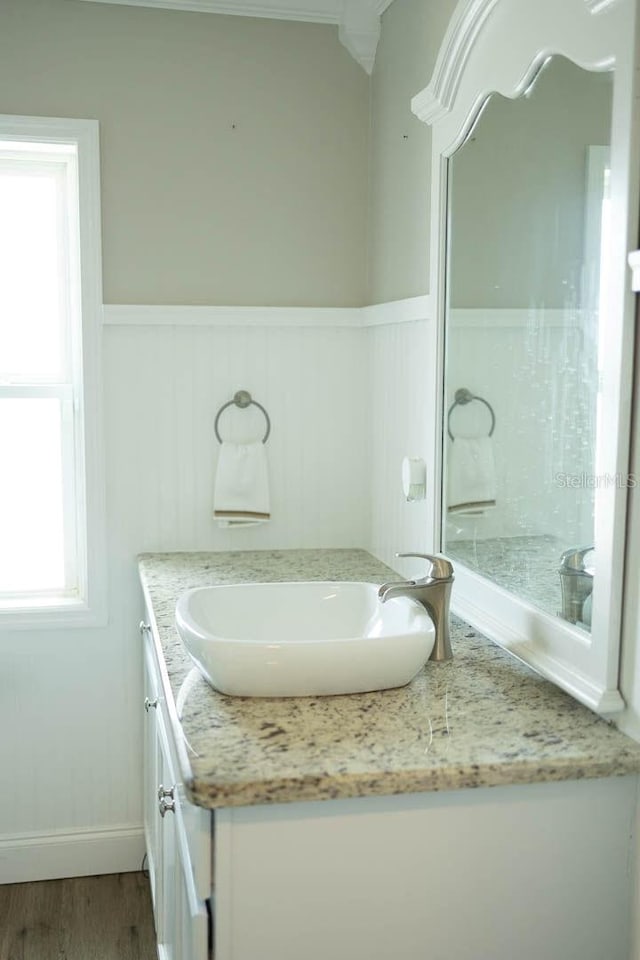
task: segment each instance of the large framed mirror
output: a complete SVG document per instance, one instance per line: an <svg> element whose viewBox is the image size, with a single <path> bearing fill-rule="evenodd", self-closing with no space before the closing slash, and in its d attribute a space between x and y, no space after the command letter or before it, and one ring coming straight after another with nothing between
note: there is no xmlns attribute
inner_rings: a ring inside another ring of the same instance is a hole
<svg viewBox="0 0 640 960"><path fill-rule="evenodd" d="M637 5L631 0L536 0L460 0L442 47L431 84L413 100L414 112L433 127L431 288L433 308L433 406L437 414L434 546L453 560L456 573L455 608L463 617L597 711L607 714L623 708L618 679L626 493L635 480L628 472L633 336L633 303L626 261L637 235L638 190L630 175L637 158L632 104Z"/></svg>

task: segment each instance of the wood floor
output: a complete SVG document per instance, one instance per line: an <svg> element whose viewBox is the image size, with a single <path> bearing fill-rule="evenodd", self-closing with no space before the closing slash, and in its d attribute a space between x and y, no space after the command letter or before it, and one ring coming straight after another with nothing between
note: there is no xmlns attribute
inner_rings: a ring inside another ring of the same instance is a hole
<svg viewBox="0 0 640 960"><path fill-rule="evenodd" d="M0 886L0 960L156 960L155 939L148 882L143 873L127 873Z"/></svg>

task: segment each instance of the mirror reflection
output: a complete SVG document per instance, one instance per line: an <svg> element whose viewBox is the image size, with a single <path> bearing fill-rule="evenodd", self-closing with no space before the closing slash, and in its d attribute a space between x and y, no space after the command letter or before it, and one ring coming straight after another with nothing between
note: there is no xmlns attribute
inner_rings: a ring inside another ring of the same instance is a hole
<svg viewBox="0 0 640 960"><path fill-rule="evenodd" d="M590 629L594 567L594 514L599 486L614 479L597 475L595 457L598 410L598 360L606 343L606 265L612 78L610 73L587 72L562 57L550 57L525 95L513 101L493 94L465 143L449 161L449 219L447 284L443 514L443 549L447 555L547 612Z"/></svg>

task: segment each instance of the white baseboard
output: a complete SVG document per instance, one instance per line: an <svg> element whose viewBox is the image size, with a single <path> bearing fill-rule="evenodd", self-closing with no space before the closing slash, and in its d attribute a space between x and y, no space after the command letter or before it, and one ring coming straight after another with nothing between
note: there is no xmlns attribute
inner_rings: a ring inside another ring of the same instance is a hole
<svg viewBox="0 0 640 960"><path fill-rule="evenodd" d="M145 851L143 827L140 823L97 830L40 834L28 834L0 837L0 884L14 883L135 871L140 869Z"/></svg>

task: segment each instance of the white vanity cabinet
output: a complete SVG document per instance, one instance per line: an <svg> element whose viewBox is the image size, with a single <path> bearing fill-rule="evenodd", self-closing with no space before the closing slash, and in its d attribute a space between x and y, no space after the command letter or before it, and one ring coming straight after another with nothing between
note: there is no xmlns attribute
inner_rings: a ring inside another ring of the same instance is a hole
<svg viewBox="0 0 640 960"><path fill-rule="evenodd" d="M150 630L144 629L145 681L145 828L159 960L270 960L511 960L516 955L528 960L628 960L629 899L628 856L636 787L635 777L333 800L204 809L187 801L180 777L178 724L170 723L174 704L164 699L161 667ZM213 822L215 826L215 877L213 867Z"/></svg>
<svg viewBox="0 0 640 960"><path fill-rule="evenodd" d="M144 744L144 821L147 856L158 948L159 960L208 960L211 934L209 919L211 896L211 836L212 814L189 803L185 798L184 787L180 778L176 744L173 738L161 681L161 669L154 650L151 633L144 623L140 626L144 637L144 694L145 721Z"/></svg>
<svg viewBox="0 0 640 960"><path fill-rule="evenodd" d="M147 555L139 561L150 629L144 631L146 712L145 823L160 960L341 960L630 960L632 878L628 869L633 855L640 747L461 623L452 622L453 662L424 670L412 683L398 690L338 697L261 699L226 697L213 691L189 660L177 636L174 619L175 601L184 591L234 573L237 582L264 582L275 568L284 581L308 559L317 577L325 580L328 567L356 580L372 568L362 552L265 553ZM160 817L160 802L175 806ZM157 800L160 786L173 793Z"/></svg>

